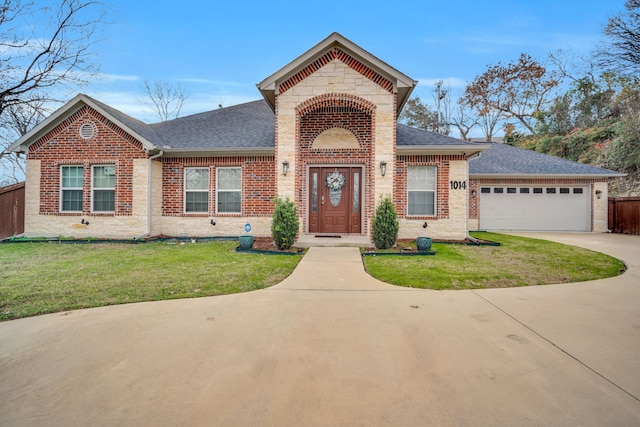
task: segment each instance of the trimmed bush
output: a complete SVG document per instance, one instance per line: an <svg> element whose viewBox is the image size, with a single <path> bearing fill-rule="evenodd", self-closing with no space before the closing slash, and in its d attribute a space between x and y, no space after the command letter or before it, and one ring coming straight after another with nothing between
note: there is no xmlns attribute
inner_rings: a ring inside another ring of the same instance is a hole
<svg viewBox="0 0 640 427"><path fill-rule="evenodd" d="M373 223L373 238L376 249L387 249L394 246L398 237L399 223L397 219L397 214L393 203L390 197L388 196L381 199L381 200L377 207Z"/></svg>
<svg viewBox="0 0 640 427"><path fill-rule="evenodd" d="M289 198L283 199L277 196L275 200L275 206L272 219L271 231L274 242L278 249L283 250L289 249L294 244L299 227L299 223L297 213L297 209L295 205Z"/></svg>

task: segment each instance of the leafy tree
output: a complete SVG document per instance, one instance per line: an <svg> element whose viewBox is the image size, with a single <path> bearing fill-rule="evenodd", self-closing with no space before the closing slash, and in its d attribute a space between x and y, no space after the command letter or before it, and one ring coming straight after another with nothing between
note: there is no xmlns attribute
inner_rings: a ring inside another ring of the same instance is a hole
<svg viewBox="0 0 640 427"><path fill-rule="evenodd" d="M0 161L5 171L15 175L16 159L6 160L12 155L4 151L16 136L21 136L41 119L44 106L58 101L59 91L84 85L96 74L97 68L93 61L92 49L97 41L98 31L105 22L106 10L101 3L89 0L62 0L54 6L41 6L36 2L24 2L20 0L0 0L0 123L4 132L1 136Z"/></svg>
<svg viewBox="0 0 640 427"><path fill-rule="evenodd" d="M387 249L395 245L398 236L399 224L396 211L393 203L390 197L388 196L382 198L376 210L373 222L373 238L376 249Z"/></svg>
<svg viewBox="0 0 640 427"><path fill-rule="evenodd" d="M299 223L296 206L289 198L283 199L278 196L275 200L275 206L272 219L271 233L277 248L283 250L288 249L294 244L299 227Z"/></svg>
<svg viewBox="0 0 640 427"><path fill-rule="evenodd" d="M418 97L410 98L405 105L399 117L400 122L410 126L446 135L450 134L451 118L453 109L451 103L450 89L442 79L434 83L432 97L435 109L433 109Z"/></svg>
<svg viewBox="0 0 640 427"><path fill-rule="evenodd" d="M598 52L598 56L600 64L607 68L622 71L629 73L637 73L640 69L640 0L626 0L625 5L626 11L610 18L607 25L604 30L604 34L608 37L609 43L602 49Z"/></svg>
<svg viewBox="0 0 640 427"><path fill-rule="evenodd" d="M493 111L502 114L507 118L514 118L531 133L535 133L535 114L544 110L547 105L552 90L558 86L559 82L553 72L548 72L544 66L523 52L517 62L504 65L500 63L490 67L482 74L476 77L467 87L463 96L464 102L471 107L476 109L480 116L489 114Z"/></svg>
<svg viewBox="0 0 640 427"><path fill-rule="evenodd" d="M435 131L438 127L438 116L437 112L431 110L418 96L410 98L406 103L399 117L400 122L409 126L430 131Z"/></svg>

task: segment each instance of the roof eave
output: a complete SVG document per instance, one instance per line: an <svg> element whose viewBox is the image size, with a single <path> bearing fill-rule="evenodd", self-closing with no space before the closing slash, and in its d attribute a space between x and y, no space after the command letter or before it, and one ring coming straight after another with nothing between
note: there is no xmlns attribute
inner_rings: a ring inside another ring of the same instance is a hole
<svg viewBox="0 0 640 427"><path fill-rule="evenodd" d="M173 148L163 147L164 157L221 157L244 156L275 156L275 148L269 147L256 147L252 148L240 147L206 148Z"/></svg>
<svg viewBox="0 0 640 427"><path fill-rule="evenodd" d="M348 53L363 60L367 64L372 66L386 78L394 83L394 90L398 96L397 105L397 113L399 113L411 94L418 82L366 51L337 32L336 31L320 42L256 85L271 107L275 110L275 97L277 94L278 85L315 60L317 55L321 54L325 50L334 46L339 46Z"/></svg>
<svg viewBox="0 0 640 427"><path fill-rule="evenodd" d="M488 150L490 146L475 144L468 144L464 145L444 145L440 146L436 145L424 146L397 146L396 151L397 155L409 155L432 154L461 154L469 157L482 152Z"/></svg>
<svg viewBox="0 0 640 427"><path fill-rule="evenodd" d="M543 174L503 173L499 174L493 173L486 173L488 174L470 172L469 174L470 178L495 179L512 179L516 178L529 179L535 178L536 179L582 179L609 178L622 177L628 175L625 173L614 173L592 174Z"/></svg>

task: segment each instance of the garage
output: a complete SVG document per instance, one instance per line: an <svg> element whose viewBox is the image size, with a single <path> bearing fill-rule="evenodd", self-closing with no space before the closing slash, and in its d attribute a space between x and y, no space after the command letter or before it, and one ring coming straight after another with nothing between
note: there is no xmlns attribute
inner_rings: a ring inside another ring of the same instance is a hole
<svg viewBox="0 0 640 427"><path fill-rule="evenodd" d="M588 186L536 186L532 185L518 186L493 184L480 186L479 209L479 221L480 229L487 230L553 231L591 231L590 192Z"/></svg>

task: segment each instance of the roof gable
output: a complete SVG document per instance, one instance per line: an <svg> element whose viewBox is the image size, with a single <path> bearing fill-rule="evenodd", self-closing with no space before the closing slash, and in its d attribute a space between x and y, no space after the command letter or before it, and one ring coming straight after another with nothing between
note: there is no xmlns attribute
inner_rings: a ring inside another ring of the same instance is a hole
<svg viewBox="0 0 640 427"><path fill-rule="evenodd" d="M26 152L29 146L76 112L85 105L95 110L124 131L139 141L146 150L154 150L158 145L162 145L162 140L150 126L88 96L80 93L51 115L13 143L7 148L6 152Z"/></svg>
<svg viewBox="0 0 640 427"><path fill-rule="evenodd" d="M275 98L277 94L283 93L310 74L316 71L329 62L335 59L342 61L348 66L363 75L390 92L397 94L397 100L396 113L399 114L417 82L379 59L341 35L335 32L291 62L256 85L273 110L275 107Z"/></svg>

